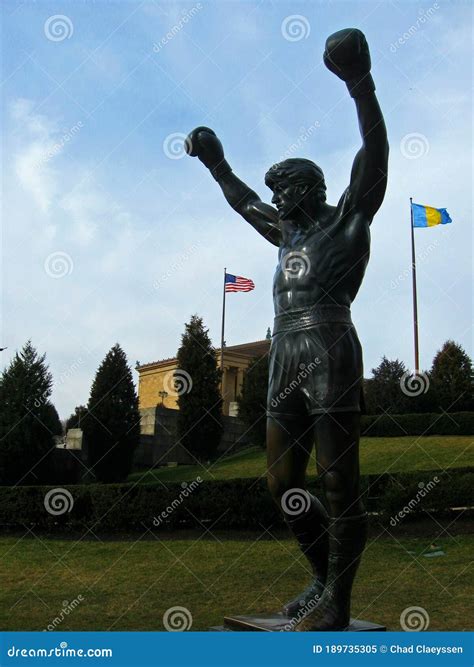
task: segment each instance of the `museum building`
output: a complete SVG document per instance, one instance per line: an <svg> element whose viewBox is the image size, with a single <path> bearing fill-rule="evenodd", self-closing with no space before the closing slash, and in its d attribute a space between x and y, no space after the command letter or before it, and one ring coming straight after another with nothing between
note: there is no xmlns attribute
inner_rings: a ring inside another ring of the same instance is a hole
<svg viewBox="0 0 474 667"><path fill-rule="evenodd" d="M241 392L244 373L254 358L262 356L269 351L271 337L268 331L266 339L242 344L224 347L223 380L221 390L223 401L223 415L236 417L238 413L237 400ZM176 357L136 365L136 369L139 375L138 384L139 407L142 412L158 406L178 410L177 396L174 390L174 373L178 369ZM216 349L217 364L221 368L222 358L222 349Z"/></svg>

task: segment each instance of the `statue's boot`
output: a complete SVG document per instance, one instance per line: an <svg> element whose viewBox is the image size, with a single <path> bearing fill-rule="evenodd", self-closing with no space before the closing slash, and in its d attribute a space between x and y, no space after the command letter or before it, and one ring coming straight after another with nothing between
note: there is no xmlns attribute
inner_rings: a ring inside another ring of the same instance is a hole
<svg viewBox="0 0 474 667"><path fill-rule="evenodd" d="M365 513L357 516L344 518L331 518L329 524L329 548L328 569L325 589L319 603L316 608L308 613L295 627L295 631L331 631L347 629L350 621L350 607L352 587L367 539L367 517Z"/></svg>
<svg viewBox="0 0 474 667"><path fill-rule="evenodd" d="M328 515L322 503L310 494L311 504L309 510L302 515L294 517L286 517L286 522L297 540L302 551L308 560L312 568L313 578L309 586L295 598L284 605L282 610L284 615L290 618L297 618L306 611L313 608L319 601L324 590L328 564Z"/></svg>

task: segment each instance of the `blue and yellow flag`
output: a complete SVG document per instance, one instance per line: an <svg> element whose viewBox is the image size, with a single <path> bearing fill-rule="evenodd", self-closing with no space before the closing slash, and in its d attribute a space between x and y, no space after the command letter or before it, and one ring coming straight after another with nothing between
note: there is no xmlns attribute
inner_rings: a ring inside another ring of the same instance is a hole
<svg viewBox="0 0 474 667"><path fill-rule="evenodd" d="M452 223L452 221L446 209L442 208L439 209L428 206L412 203L413 223L413 227L430 227L442 224Z"/></svg>

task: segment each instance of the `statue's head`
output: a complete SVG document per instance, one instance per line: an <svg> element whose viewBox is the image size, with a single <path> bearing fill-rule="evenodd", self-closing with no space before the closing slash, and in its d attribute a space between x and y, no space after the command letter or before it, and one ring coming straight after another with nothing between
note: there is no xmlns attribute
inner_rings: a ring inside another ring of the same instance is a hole
<svg viewBox="0 0 474 667"><path fill-rule="evenodd" d="M290 158L272 166L265 175L265 183L273 192L272 202L277 208L282 218L288 217L295 207L306 208L305 201L318 205L326 201L326 187L323 172L315 163L310 160L302 158Z"/></svg>

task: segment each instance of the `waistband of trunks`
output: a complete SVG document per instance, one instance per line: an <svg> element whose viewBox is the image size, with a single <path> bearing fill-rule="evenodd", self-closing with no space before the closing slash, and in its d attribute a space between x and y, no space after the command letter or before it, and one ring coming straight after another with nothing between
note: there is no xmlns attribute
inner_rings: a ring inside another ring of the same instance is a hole
<svg viewBox="0 0 474 667"><path fill-rule="evenodd" d="M273 335L286 332L303 330L322 323L339 323L352 325L351 312L349 307L340 305L324 304L314 306L307 308L294 309L277 315L274 320L274 324Z"/></svg>

